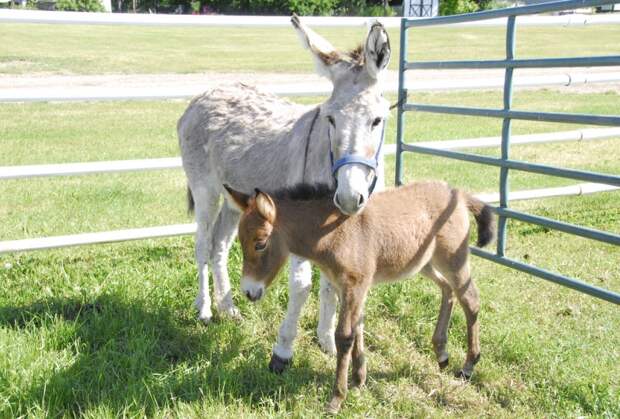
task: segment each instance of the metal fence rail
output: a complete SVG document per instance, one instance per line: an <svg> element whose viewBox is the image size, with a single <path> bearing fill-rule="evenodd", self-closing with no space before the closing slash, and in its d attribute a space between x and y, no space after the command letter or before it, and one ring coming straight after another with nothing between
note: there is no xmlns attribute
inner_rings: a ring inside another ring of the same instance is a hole
<svg viewBox="0 0 620 419"><path fill-rule="evenodd" d="M509 258L505 255L506 245L507 220L512 219L544 226L567 233L620 246L620 235L582 227L524 213L508 208L509 196L508 178L510 169L575 179L615 186L620 186L620 176L579 170L561 168L509 159L512 119L612 126L620 127L620 116L573 114L512 110L513 70L517 68L533 68L571 66L604 66L620 64L620 56L526 59L515 59L515 44L516 17L538 13L568 10L585 7L592 7L616 3L617 0L568 0L527 6L460 15L415 20L404 18L401 22L398 117L397 122L396 168L395 181L398 186L402 183L402 153L408 151L433 155L500 167L498 221L498 240L495 254L472 246L473 254L620 305L620 294L607 290ZM506 58L501 60L408 62L408 41L407 32L408 28L479 21L501 17L507 18L506 41ZM407 103L408 94L405 86L405 71L412 69L468 69L473 68L505 68L504 82L503 109L489 109ZM405 143L404 134L405 113L410 111L427 112L458 115L499 118L503 119L501 142L501 159Z"/></svg>

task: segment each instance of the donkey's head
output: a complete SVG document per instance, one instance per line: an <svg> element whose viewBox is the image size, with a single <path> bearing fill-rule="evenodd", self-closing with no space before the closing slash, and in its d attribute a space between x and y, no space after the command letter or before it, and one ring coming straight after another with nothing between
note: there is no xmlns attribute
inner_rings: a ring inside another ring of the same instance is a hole
<svg viewBox="0 0 620 419"><path fill-rule="evenodd" d="M270 285L277 274L288 258L288 251L281 236L273 229L276 216L276 207L271 197L257 189L253 197L231 189L224 185L229 197L243 213L238 227L239 237L243 255L243 262L241 288L244 294L252 301L256 301L264 296L266 287Z"/></svg>
<svg viewBox="0 0 620 419"><path fill-rule="evenodd" d="M389 113L389 103L383 98L380 80L382 73L389 62L391 50L387 32L379 22L372 25L363 46L348 54L337 51L330 43L300 22L297 16L293 16L292 22L298 33L304 46L311 51L318 73L328 78L334 86L331 98L321 106L320 115L328 124L328 136L330 140L332 171L337 183L334 203L344 214L353 214L363 210L376 181L376 169L381 145L384 122Z"/></svg>

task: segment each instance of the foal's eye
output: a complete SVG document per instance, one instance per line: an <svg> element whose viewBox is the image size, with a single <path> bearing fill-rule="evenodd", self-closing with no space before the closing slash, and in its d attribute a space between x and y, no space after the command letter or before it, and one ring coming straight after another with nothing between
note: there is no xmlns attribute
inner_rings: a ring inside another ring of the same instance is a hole
<svg viewBox="0 0 620 419"><path fill-rule="evenodd" d="M381 123L382 119L379 117L378 117L373 120L372 125L373 128L377 126Z"/></svg>
<svg viewBox="0 0 620 419"><path fill-rule="evenodd" d="M327 115L327 119L330 124L335 127L335 120L332 115L328 116Z"/></svg>
<svg viewBox="0 0 620 419"><path fill-rule="evenodd" d="M257 252L261 252L261 251L265 250L266 246L267 246L267 242L266 241L264 242L256 242L255 245L255 249Z"/></svg>

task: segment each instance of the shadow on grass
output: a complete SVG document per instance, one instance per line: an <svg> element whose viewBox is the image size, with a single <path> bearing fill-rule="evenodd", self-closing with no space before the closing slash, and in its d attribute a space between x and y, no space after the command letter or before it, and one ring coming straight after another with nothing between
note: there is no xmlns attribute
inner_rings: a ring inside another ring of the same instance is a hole
<svg viewBox="0 0 620 419"><path fill-rule="evenodd" d="M269 355L265 345L253 342L254 336L240 325L228 322L216 322L205 327L164 307L148 307L140 302L128 302L121 296L108 295L87 302L76 299L47 299L26 306L0 307L0 325L9 328L34 332L45 329L52 338L43 340L42 357L47 352L63 350L73 353L74 362L69 366L46 374L46 382L36 382L28 389L20 389L19 394L10 394L6 411L0 414L25 415L34 408L44 406L48 416L78 416L91 409L101 407L117 415L138 412L150 415L167 406L172 407L176 402L215 401L227 406L228 402L241 400L251 409L265 402L277 405L281 395L303 394L309 388L329 383L332 376L318 374L305 365L297 366L282 376L273 375L266 369Z"/></svg>

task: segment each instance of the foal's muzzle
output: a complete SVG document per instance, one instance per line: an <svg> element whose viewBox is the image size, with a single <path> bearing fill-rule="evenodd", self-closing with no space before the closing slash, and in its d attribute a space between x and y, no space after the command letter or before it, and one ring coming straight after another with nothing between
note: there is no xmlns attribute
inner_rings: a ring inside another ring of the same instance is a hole
<svg viewBox="0 0 620 419"><path fill-rule="evenodd" d="M263 291L262 289L258 289L254 294L249 291L246 291L245 294L248 299L253 302L257 301L262 297Z"/></svg>
<svg viewBox="0 0 620 419"><path fill-rule="evenodd" d="M250 301L254 302L260 300L264 295L265 291L265 287L263 283L255 280L249 277L244 276L241 281L241 290Z"/></svg>

